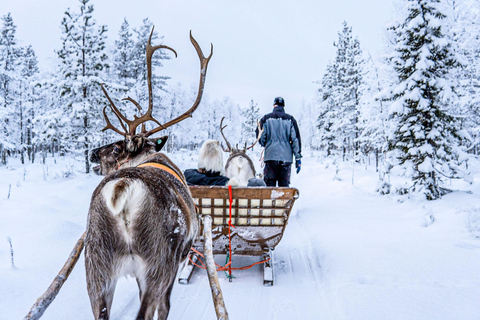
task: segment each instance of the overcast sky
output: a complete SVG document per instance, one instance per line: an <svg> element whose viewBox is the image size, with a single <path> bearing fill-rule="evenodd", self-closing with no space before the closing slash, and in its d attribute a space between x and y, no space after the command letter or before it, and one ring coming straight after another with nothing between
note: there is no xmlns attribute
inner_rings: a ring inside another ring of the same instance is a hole
<svg viewBox="0 0 480 320"><path fill-rule="evenodd" d="M98 24L108 25L109 44L116 40L122 21L126 17L131 27L139 27L146 16L152 21L160 35L164 35L164 44L173 47L179 55L177 59L166 61L164 71L174 82L197 83L199 76L199 62L188 36L190 29L207 56L212 42L214 46L214 53L208 69L205 92L211 99L228 96L243 107L252 99L259 104L262 113L270 111L275 96L283 96L286 102L286 111L298 116L300 106L313 98L318 84L313 83L321 79L327 63L334 58L335 52L333 45L344 20L353 28L354 35L358 36L362 48L375 55L380 51L385 24L393 18L393 0L243 0L239 1L219 0L159 0L155 1L137 0L90 0L95 9L94 16ZM54 51L60 49L60 23L67 7L78 13L79 0L0 0L0 15L11 12L17 29L17 37L21 45L32 45L43 67L47 65L47 59L55 56Z"/></svg>

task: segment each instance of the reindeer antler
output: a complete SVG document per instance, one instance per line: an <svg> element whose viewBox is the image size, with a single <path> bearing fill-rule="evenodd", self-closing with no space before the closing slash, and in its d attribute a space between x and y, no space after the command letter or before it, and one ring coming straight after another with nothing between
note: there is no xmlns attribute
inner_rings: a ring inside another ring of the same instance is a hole
<svg viewBox="0 0 480 320"><path fill-rule="evenodd" d="M253 147L259 140L264 130L264 128L261 128L260 123L261 122L257 121L257 127L259 132L255 141L251 146L247 148L245 143L245 151L249 149L253 148Z"/></svg>
<svg viewBox="0 0 480 320"><path fill-rule="evenodd" d="M184 113L178 117L172 120L161 126L151 130L145 133L146 138L152 134L167 128L172 125L177 123L189 117L192 117L193 112L196 110L201 101L203 94L206 75L208 64L213 54L213 44L211 44L211 51L210 55L206 58L197 42L193 37L190 30L190 39L197 52L198 58L199 56L201 66L200 75L199 87L196 99L194 103L191 108Z"/></svg>
<svg viewBox="0 0 480 320"><path fill-rule="evenodd" d="M228 149L224 148L222 143L221 145L222 149L226 152L231 152L232 150L230 143L229 143L224 134L223 131L224 128L228 126L227 125L223 126L223 121L225 118L226 117L222 117L220 125L220 130L221 134L225 141L227 145Z"/></svg>
<svg viewBox="0 0 480 320"><path fill-rule="evenodd" d="M177 58L176 50L164 45L151 46L151 40L153 35L154 27L152 29L147 45L146 53L147 67L147 81L149 98L147 111L142 115L142 109L138 102L130 97L124 98L123 100L129 101L135 105L140 112L140 116L134 115L134 120L128 120L116 107L102 84L101 87L109 102L112 110L119 120L124 132L113 126L106 115L105 107L103 112L107 125L101 130L104 131L110 129L126 137L135 135L137 127L141 124L142 128L141 132L146 137L151 135L183 120L191 116L198 106L202 98L208 63L212 56L213 52L213 44L211 44L211 53L206 59L200 47L190 32L190 39L195 48L200 59L201 67L199 90L194 104L187 112L163 125L158 122L152 115L153 105L153 92L151 79L152 77L152 57L155 51L159 49L166 49L171 50ZM145 124L148 121L152 121L159 125L146 133ZM127 128L124 123L129 127Z"/></svg>

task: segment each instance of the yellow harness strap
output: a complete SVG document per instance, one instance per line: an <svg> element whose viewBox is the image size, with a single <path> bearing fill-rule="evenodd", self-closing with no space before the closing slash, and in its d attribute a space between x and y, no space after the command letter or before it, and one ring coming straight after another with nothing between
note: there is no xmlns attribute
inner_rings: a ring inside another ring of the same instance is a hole
<svg viewBox="0 0 480 320"><path fill-rule="evenodd" d="M144 163L137 166L137 167L141 168L142 167L153 167L164 170L165 171L169 173L175 177L181 182L184 184L186 183L183 180L175 171L168 167L164 165L158 163L154 163L148 162L150 163Z"/></svg>

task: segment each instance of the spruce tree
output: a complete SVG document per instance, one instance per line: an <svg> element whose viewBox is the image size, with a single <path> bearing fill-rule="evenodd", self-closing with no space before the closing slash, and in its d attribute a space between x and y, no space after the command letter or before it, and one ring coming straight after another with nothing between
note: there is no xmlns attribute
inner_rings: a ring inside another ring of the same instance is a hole
<svg viewBox="0 0 480 320"><path fill-rule="evenodd" d="M147 68L145 55L147 43L153 27L153 23L146 17L142 22L141 26L133 29L135 35L133 55L131 63L133 70L133 76L135 80L135 85L130 89L131 96L136 98L140 105L148 105L147 74ZM165 106L162 102L162 94L168 91L166 87L167 81L171 77L164 75L160 75L155 72L155 67L162 68L162 60L171 59L166 50L161 50L156 51L152 58L152 83L153 99L156 107L153 111L154 117L162 123L165 119L165 115L170 112L165 110ZM163 36L159 36L157 30L154 30L151 41L155 45L159 45L163 44Z"/></svg>
<svg viewBox="0 0 480 320"><path fill-rule="evenodd" d="M318 92L319 115L317 121L318 132L316 141L319 143L318 147L326 151L326 156L331 156L334 151L340 149L343 144L343 140L339 134L337 125L339 116L337 107L340 102L338 82L338 69L336 63L328 63L326 72L321 81L321 86Z"/></svg>
<svg viewBox="0 0 480 320"><path fill-rule="evenodd" d="M17 139L15 135L18 131L16 128L18 124L15 117L15 108L18 101L18 90L17 86L18 74L18 63L17 58L19 53L19 49L17 45L16 32L16 27L10 12L1 18L2 22L2 26L0 38L0 95L2 104L0 108L0 119L1 127L0 144L1 162L3 165L7 164L7 155L9 151L14 151Z"/></svg>
<svg viewBox="0 0 480 320"><path fill-rule="evenodd" d="M103 82L102 78L109 67L107 63L107 57L105 45L107 26L97 26L93 17L94 7L88 4L89 0L79 0L80 4L79 12L72 12L69 8L66 12L61 24L63 34L62 38L63 44L61 49L57 52L60 64L57 75L61 98L59 102L63 112L63 143L68 150L74 151L79 149L83 151L86 173L90 170L88 153L90 148L102 138L100 131L103 126L102 107L107 103L99 85Z"/></svg>
<svg viewBox="0 0 480 320"><path fill-rule="evenodd" d="M344 161L348 151L358 152L359 125L358 127L359 118L360 90L362 82L362 53L358 39L353 39L352 32L352 28L348 26L344 21L342 31L338 33L338 42L333 44L337 48L334 62L329 64L321 82L322 85L320 99L320 114L318 118L318 126L327 151L327 155L330 155L333 149L341 149Z"/></svg>
<svg viewBox="0 0 480 320"><path fill-rule="evenodd" d="M460 116L460 127L467 130L472 139L466 143L470 152L477 155L480 154L480 70L479 62L480 58L480 16L480 1L473 2L465 1L448 1L448 22L445 26L447 27L447 34L454 44L455 50L459 63L454 69L452 73L455 79L455 91L458 95L459 99L451 104L454 112Z"/></svg>
<svg viewBox="0 0 480 320"><path fill-rule="evenodd" d="M387 129L388 123L388 114L385 101L382 101L380 94L386 81L385 77L379 72L380 67L376 61L370 56L364 62L364 66L363 83L361 87L362 94L360 98L359 121L359 127L361 134L359 141L361 150L367 155L373 152L375 155L377 171L379 166L380 156L387 151L388 143Z"/></svg>
<svg viewBox="0 0 480 320"><path fill-rule="evenodd" d="M255 131L257 127L257 124L260 120L260 109L257 102L256 104L253 99L252 99L247 107L241 110L241 113L243 120L241 127L242 136L243 140L239 143L248 143L252 144L256 139L255 135Z"/></svg>
<svg viewBox="0 0 480 320"><path fill-rule="evenodd" d="M18 87L19 97L16 110L17 118L19 123L20 139L20 146L19 150L22 164L25 163L24 156L24 152L27 151L28 158L33 161L33 125L35 114L35 109L38 105L38 98L34 91L34 85L39 71L37 58L32 47L29 46L25 48L20 48L18 58L20 70L19 69L20 75L18 82Z"/></svg>
<svg viewBox="0 0 480 320"><path fill-rule="evenodd" d="M457 127L456 118L448 111L448 102L454 98L453 85L449 78L449 72L456 63L450 43L442 31L442 22L445 17L440 10L440 0L406 0L407 16L403 22L392 29L396 38L395 54L393 60L398 79L396 86L392 89L394 102L391 108L391 114L396 120L397 125L391 145L400 166L404 169L406 175L411 177L413 184L411 188L415 192L423 193L428 200L438 199L444 192L442 185L445 178L461 177L460 162L464 160L461 148L462 134Z"/></svg>
<svg viewBox="0 0 480 320"><path fill-rule="evenodd" d="M129 89L135 84L135 74L136 72L134 64L132 62L135 55L134 49L134 41L132 37L133 35L130 30L129 24L126 18L125 18L121 26L120 30L118 34L118 40L115 40L115 51L113 56L114 58L113 66L116 74L119 79L121 84Z"/></svg>

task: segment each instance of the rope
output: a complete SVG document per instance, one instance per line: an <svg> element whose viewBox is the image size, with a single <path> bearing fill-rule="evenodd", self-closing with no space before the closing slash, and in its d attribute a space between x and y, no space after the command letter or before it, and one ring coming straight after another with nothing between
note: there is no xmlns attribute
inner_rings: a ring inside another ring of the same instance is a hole
<svg viewBox="0 0 480 320"><path fill-rule="evenodd" d="M119 170L121 165L130 161L130 157L126 157L128 158L126 159L125 160L120 162L118 160L117 163L117 169L115 170Z"/></svg>
<svg viewBox="0 0 480 320"><path fill-rule="evenodd" d="M229 192L229 219L228 223L229 227L229 251L226 257L226 263L224 266L218 265L216 262L215 264L217 268L217 272L220 271L228 272L228 275L226 275L230 282L235 278L232 274L232 270L245 270L249 269L258 264L264 263L270 261L270 258L265 260L253 263L253 264L241 267L232 267L232 261L231 259L232 255L231 232L231 227L236 228L232 223L232 208L233 204L232 187L231 185L228 186ZM190 262L197 267L203 269L207 269L204 263L201 259L197 259L199 260L201 265L196 264L192 259L190 253L188 256ZM204 255L197 250L191 246L191 251L195 252L198 255L204 258Z"/></svg>
<svg viewBox="0 0 480 320"><path fill-rule="evenodd" d="M264 263L270 261L270 258L265 260L257 262L256 262L250 265L239 267L231 267L231 270L245 270L249 269L258 264ZM190 262L197 267L198 267L202 269L206 269L206 267L204 263L201 259L197 259L199 260L201 265L196 264L191 258L191 256L189 253L188 257ZM215 264L217 267L217 271L228 271L230 266L231 266L231 261L224 266L222 266L216 263ZM204 255L200 252L192 247L191 250L192 251L203 258L204 258Z"/></svg>
<svg viewBox="0 0 480 320"><path fill-rule="evenodd" d="M231 260L232 256L231 241L231 227L234 227L231 222L232 214L232 207L233 203L232 198L232 186L230 185L228 186L229 192L229 202L230 200L229 207L229 219L228 223L229 227L229 254L227 257L227 259L229 260L225 261L229 263L229 275L226 277L228 277L230 282L232 281L232 275Z"/></svg>

